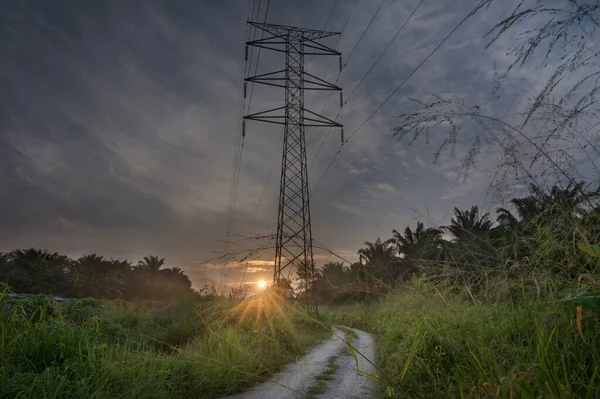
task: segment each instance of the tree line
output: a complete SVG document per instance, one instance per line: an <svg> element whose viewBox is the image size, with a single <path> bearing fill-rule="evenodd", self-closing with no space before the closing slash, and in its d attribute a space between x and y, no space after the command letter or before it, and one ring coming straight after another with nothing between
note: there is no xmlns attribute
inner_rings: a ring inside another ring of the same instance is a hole
<svg viewBox="0 0 600 399"><path fill-rule="evenodd" d="M89 254L74 260L65 255L33 248L16 250L6 253L0 253L0 281L8 285L11 291L28 294L49 294L74 298L91 297L109 299L144 299L159 300L180 298L194 294L192 283L183 270L177 267L163 268L165 259L154 256L145 257L136 264L123 260L107 259L96 254Z"/></svg>
<svg viewBox="0 0 600 399"><path fill-rule="evenodd" d="M530 186L528 195L510 200L511 209L498 208L495 222L491 221L488 213L482 215L478 206L463 210L454 207L454 215L447 226L428 226L418 221L415 228L407 227L402 231L394 230L390 239L378 238L358 250L359 261L347 265L340 262L329 262L317 270L313 279L305 277L310 268L297 267L298 278L313 282L309 288L320 299L360 298L380 294L400 281L412 278L416 274L425 274L431 279L444 279L452 284L462 285L467 284L475 290L485 276L501 273L505 276L519 278L529 272L546 273L554 278L572 280L580 274L598 271L600 257L589 256L584 248L595 248L600 242L600 188L590 189L582 182L562 188L556 185L548 191L534 185ZM8 285L13 292L36 294L50 294L75 298L90 297L109 299L173 299L195 294L189 277L179 267L163 268L165 260L154 256L145 257L135 265L129 261L110 259L94 254L86 255L76 259L57 253L33 248L0 253L0 281Z"/></svg>
<svg viewBox="0 0 600 399"><path fill-rule="evenodd" d="M312 288L316 296L322 299L361 297L382 293L399 281L408 279L417 274L423 274L432 279L445 280L451 284L468 285L475 289L482 284L483 277L500 274L508 278L521 278L524 274L533 272L542 273L557 279L572 280L582 273L598 271L599 257L590 256L586 248L599 248L594 245L600 244L600 188L590 189L583 183L575 183L563 188L555 186L547 191L535 185L530 185L528 195L510 200L511 209L497 207L495 224L490 218L489 213L481 214L479 207L475 206L465 210L454 208L454 215L448 225L437 227L418 222L415 228L407 227L402 231L394 230L391 238L383 240L379 238L372 242L365 242L365 247L358 250L359 261L348 265L338 262L329 262L316 271ZM305 268L299 268L298 275L304 277Z"/></svg>

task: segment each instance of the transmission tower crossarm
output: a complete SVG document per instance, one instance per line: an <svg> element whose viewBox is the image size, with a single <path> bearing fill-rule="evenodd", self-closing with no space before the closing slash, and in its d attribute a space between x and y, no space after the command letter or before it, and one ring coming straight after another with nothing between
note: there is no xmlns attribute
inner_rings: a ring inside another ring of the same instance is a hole
<svg viewBox="0 0 600 399"><path fill-rule="evenodd" d="M286 115L273 115L269 113L285 110L285 107L278 107L269 110L247 115L242 118L245 120L251 120L277 124L285 125ZM303 111L315 117L313 118L304 116L304 121L309 121L314 123L302 123L301 126L308 127L342 127L344 126L334 120L333 120L309 110L305 108L302 108Z"/></svg>
<svg viewBox="0 0 600 399"><path fill-rule="evenodd" d="M338 35L340 35L340 32L335 32L319 30L309 29L300 28L292 26L282 25L263 23L254 21L247 21L247 23L257 28L262 30L275 36L281 37L285 39L285 36L290 33L299 33L303 35L307 39L312 40L316 40Z"/></svg>
<svg viewBox="0 0 600 399"><path fill-rule="evenodd" d="M305 120L307 120L315 122L320 122L320 124L314 125L304 124L304 126L330 127L342 127L343 125L333 120L311 111L305 108L302 110L316 117L320 118L322 119L316 119L304 117Z"/></svg>
<svg viewBox="0 0 600 399"><path fill-rule="evenodd" d="M317 50L321 50L321 52L303 52L304 55L335 55L339 56L342 54L336 50L317 42L313 40L308 39L305 41L313 44L306 44L303 46Z"/></svg>
<svg viewBox="0 0 600 399"><path fill-rule="evenodd" d="M303 55L334 55L341 56L341 53L317 41L317 40L340 34L335 32L325 32L329 35L321 36L313 34L308 34L305 32L313 32L294 28L294 30L283 32L281 29L282 25L275 25L249 22L249 24L260 28L273 36L270 36L245 42L247 46L253 46L284 53L287 53L286 46L291 46L294 50ZM302 35L302 46L313 50L308 52L294 47L296 44L288 40L288 35ZM280 27L274 30L266 28L264 25Z"/></svg>
<svg viewBox="0 0 600 399"><path fill-rule="evenodd" d="M315 85L319 87L305 87L305 90L323 90L340 91L343 89L338 86L322 79L303 70L304 77L305 75L304 84L309 83ZM306 75L307 76L316 80L312 81L306 79Z"/></svg>
<svg viewBox="0 0 600 399"><path fill-rule="evenodd" d="M257 81L260 79L258 78L263 78L269 76L275 75L279 73L284 73L287 71L284 69L276 71L275 71L262 74L256 75L255 76L246 78L245 81ZM280 79L285 79L285 77L284 77ZM276 78L279 79L281 78Z"/></svg>
<svg viewBox="0 0 600 399"><path fill-rule="evenodd" d="M289 79L285 75L286 70L272 71L274 72L265 73L245 78L245 82L257 83L271 86L284 88L286 87L284 83L277 83L280 82L285 82ZM343 89L338 86L322 79L305 71L302 71L303 76L304 90L340 91ZM313 86L305 86L308 84ZM312 79L314 80L307 79L307 77Z"/></svg>
<svg viewBox="0 0 600 399"><path fill-rule="evenodd" d="M285 40L274 40L277 39L283 39L278 36L272 36L264 38L250 41L246 42L246 46L251 46L258 47L279 52L284 53L286 52L284 48L276 47L278 45L285 46L286 42Z"/></svg>
<svg viewBox="0 0 600 399"><path fill-rule="evenodd" d="M278 111L285 110L285 106L279 107L268 110L255 113L244 116L243 117L244 120L252 120L264 122L268 123L272 123L284 125L286 116L284 115L271 115L271 113ZM276 120L279 119L284 120L280 122Z"/></svg>

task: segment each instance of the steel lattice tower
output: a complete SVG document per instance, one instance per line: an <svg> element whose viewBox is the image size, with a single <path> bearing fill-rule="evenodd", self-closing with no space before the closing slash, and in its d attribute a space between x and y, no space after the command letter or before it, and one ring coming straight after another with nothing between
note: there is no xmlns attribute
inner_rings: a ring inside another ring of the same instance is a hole
<svg viewBox="0 0 600 399"><path fill-rule="evenodd" d="M244 116L244 135L246 119L284 125L282 167L280 187L274 277L274 285L279 285L284 278L283 271L289 267L302 267L306 294L308 299L307 287L311 286L314 279L314 265L312 245L312 238L305 135L305 127L343 127L339 123L306 109L304 105L304 90L331 90L340 92L340 107L342 101L341 88L309 73L304 70L304 59L306 55L339 55L341 71L341 53L318 42L321 39L338 35L339 33L299 28L288 26L248 22L251 25L267 33L268 37L247 42L246 59L249 45L284 53L285 57L285 69L245 78L245 82L253 82L278 87L285 89L285 106ZM246 85L243 94L246 95Z"/></svg>

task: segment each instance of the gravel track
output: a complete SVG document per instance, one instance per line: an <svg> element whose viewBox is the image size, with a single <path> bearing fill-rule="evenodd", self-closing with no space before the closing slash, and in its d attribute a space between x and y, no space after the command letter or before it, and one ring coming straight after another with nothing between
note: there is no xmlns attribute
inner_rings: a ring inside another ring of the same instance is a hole
<svg viewBox="0 0 600 399"><path fill-rule="evenodd" d="M364 357L374 362L374 349L373 336L363 331L349 328L354 334L350 334L334 327L334 336L314 348L307 354L294 363L289 364L280 372L264 383L259 384L240 394L227 397L231 399L304 399L312 387L319 383L318 377L328 369L330 359L334 358L338 368L328 379L322 382L322 392L313 396L319 399L351 399L358 398L365 399L377 397L375 382L367 376L357 373L356 361L347 347L345 341L350 337L353 347L357 350L358 365L359 369L370 374L376 373L374 368Z"/></svg>

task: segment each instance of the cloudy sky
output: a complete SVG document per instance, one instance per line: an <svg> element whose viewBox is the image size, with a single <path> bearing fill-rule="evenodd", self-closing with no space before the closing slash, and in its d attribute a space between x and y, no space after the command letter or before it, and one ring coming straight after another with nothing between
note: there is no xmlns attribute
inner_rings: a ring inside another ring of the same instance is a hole
<svg viewBox="0 0 600 399"><path fill-rule="evenodd" d="M0 4L0 188L0 250L35 246L76 256L92 252L111 257L135 260L152 253L167 258L167 265L185 266L198 284L212 266L191 267L223 250L229 214L234 144L238 128L248 0L150 0L142 1L8 0ZM434 153L442 140L433 131L429 140L399 141L391 135L399 114L410 110L412 98L421 99L433 93L482 104L501 117L541 86L549 72L515 71L501 99L493 92L495 76L510 64L507 48L510 36L486 50L483 34L512 11L517 1L501 0L469 19L346 144L311 199L314 238L344 257L352 258L363 242L423 220L440 225L448 221L454 206L463 207L484 203L499 154L485 150L466 180L458 177L462 162L470 147L470 137L460 138L454 154L445 153L434 163ZM350 60L346 59L380 5L380 0L270 0L267 22L339 31L346 27L338 44L335 38L324 43L339 48L347 64L338 81L348 97L420 0L386 0ZM339 114L348 137L471 10L479 0L424 0L417 12ZM234 235L269 234L275 230L281 129L251 122L246 132L233 228ZM313 163L327 129L307 130L310 187L314 186L340 146L339 131L332 131ZM307 58L308 71L334 82L338 75L338 60L325 57ZM284 93L258 86L253 91L252 112L279 105ZM283 57L264 51L260 57L259 73L283 68ZM267 277L272 252L266 251L256 258L247 272ZM321 113L327 99L326 92L306 96L306 107ZM337 99L326 106L324 114L332 118L340 111ZM235 238L228 248L252 247L253 243ZM264 18L267 0L262 0L258 18ZM328 257L317 250L320 261Z"/></svg>

